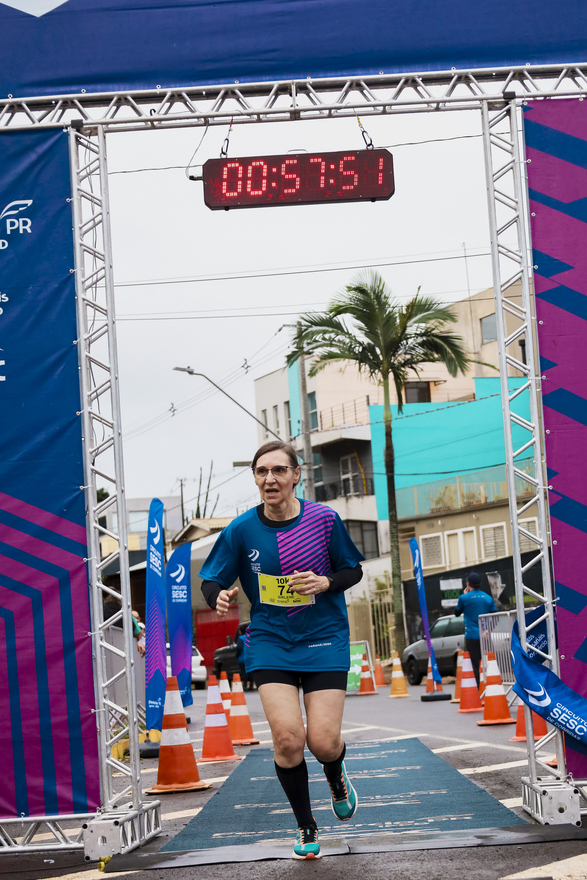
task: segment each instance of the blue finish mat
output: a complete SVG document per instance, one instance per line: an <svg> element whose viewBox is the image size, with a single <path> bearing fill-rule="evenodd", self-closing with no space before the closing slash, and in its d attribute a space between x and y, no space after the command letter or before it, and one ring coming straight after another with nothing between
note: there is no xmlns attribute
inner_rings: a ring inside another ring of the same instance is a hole
<svg viewBox="0 0 587 880"><path fill-rule="evenodd" d="M415 738L396 742L371 742L348 744L345 765L359 796L359 808L351 822L340 823L332 813L329 789L320 764L307 754L313 812L319 828L321 842L345 839L349 841L382 834L454 831L526 824L523 820L432 752L419 740ZM291 843L295 826L293 814L275 775L272 749L259 749L251 751L204 807L173 839L162 848L161 852L256 844Z"/></svg>

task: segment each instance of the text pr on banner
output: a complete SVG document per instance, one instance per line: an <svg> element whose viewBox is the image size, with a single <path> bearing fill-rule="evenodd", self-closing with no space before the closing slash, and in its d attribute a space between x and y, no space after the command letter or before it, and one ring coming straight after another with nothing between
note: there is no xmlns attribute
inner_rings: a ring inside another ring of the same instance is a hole
<svg viewBox="0 0 587 880"><path fill-rule="evenodd" d="M414 568L414 573L417 585L417 589L424 631L425 637L429 651L432 677L435 682L440 684L442 680L438 668L433 647L431 640L427 612L427 607L423 574L420 550L416 539L411 537L409 544L412 556Z"/></svg>
<svg viewBox="0 0 587 880"><path fill-rule="evenodd" d="M166 568L165 578L168 624L172 675L177 677L179 689L184 707L193 704L191 687L192 653L192 639L193 635L191 589L191 543L184 543L173 551Z"/></svg>
<svg viewBox="0 0 587 880"><path fill-rule="evenodd" d="M163 503L155 497L150 504L148 523L146 583L146 722L147 730L155 729L162 730L166 683L165 597L164 580L164 568Z"/></svg>

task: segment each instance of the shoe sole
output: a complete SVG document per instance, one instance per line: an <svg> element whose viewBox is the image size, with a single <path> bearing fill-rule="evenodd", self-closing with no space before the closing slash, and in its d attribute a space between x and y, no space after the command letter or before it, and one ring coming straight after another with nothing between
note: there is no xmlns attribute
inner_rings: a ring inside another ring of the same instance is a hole
<svg viewBox="0 0 587 880"><path fill-rule="evenodd" d="M321 854L315 855L316 854L299 855L294 852L292 856L293 860L316 860L322 858Z"/></svg>
<svg viewBox="0 0 587 880"><path fill-rule="evenodd" d="M337 819L344 822L349 821L353 818L356 813L358 807L359 801L358 796L355 789L355 806L354 810L352 814L346 818L342 818L338 816L334 808L334 804L331 800L331 807L334 814Z"/></svg>

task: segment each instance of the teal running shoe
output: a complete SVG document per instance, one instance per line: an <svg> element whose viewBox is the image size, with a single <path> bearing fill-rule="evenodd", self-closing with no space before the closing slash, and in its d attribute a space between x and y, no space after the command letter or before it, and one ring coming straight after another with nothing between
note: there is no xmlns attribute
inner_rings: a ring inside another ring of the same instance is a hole
<svg viewBox="0 0 587 880"><path fill-rule="evenodd" d="M355 790L347 774L344 761L341 766L341 774L339 778L335 780L327 779L332 795L332 808L335 815L340 821L348 821L353 817L357 809L358 803L358 798Z"/></svg>
<svg viewBox="0 0 587 880"><path fill-rule="evenodd" d="M318 839L318 831L316 825L311 825L298 828L296 842L294 846L292 858L299 860L320 859L321 857Z"/></svg>

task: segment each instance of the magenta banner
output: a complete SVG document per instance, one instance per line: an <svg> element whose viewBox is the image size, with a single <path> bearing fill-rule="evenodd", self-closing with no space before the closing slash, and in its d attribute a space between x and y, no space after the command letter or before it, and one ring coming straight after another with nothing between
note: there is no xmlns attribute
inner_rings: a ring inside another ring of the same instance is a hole
<svg viewBox="0 0 587 880"><path fill-rule="evenodd" d="M558 631L562 681L582 696L587 696L587 587L586 564L587 532L587 302L587 103L579 99L529 101L524 122L527 149L534 273L545 425L554 572L556 585ZM578 743L566 736L568 768L576 778L587 778L587 754Z"/></svg>

